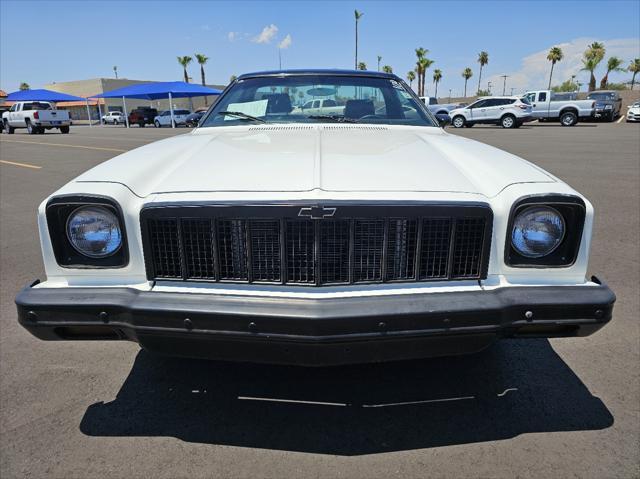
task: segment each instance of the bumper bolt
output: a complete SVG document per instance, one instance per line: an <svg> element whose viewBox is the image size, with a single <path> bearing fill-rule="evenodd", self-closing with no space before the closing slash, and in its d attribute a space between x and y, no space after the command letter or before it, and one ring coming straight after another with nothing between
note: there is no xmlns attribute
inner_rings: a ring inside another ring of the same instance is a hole
<svg viewBox="0 0 640 479"><path fill-rule="evenodd" d="M533 318L533 312L531 311L526 311L525 314L525 318L528 320L526 321L531 321Z"/></svg>
<svg viewBox="0 0 640 479"><path fill-rule="evenodd" d="M193 326L192 322L189 318L185 318L183 322L184 323L184 327L189 330L193 329Z"/></svg>
<svg viewBox="0 0 640 479"><path fill-rule="evenodd" d="M603 318L604 314L603 310L599 309L595 311L595 316L598 320L599 319Z"/></svg>
<svg viewBox="0 0 640 479"><path fill-rule="evenodd" d="M38 318L37 314L33 311L29 311L27 314L27 318L28 320L33 322L37 322Z"/></svg>
<svg viewBox="0 0 640 479"><path fill-rule="evenodd" d="M386 323L381 321L382 322L379 322L378 326L380 330L386 330L386 325L387 327Z"/></svg>
<svg viewBox="0 0 640 479"><path fill-rule="evenodd" d="M248 325L249 330L251 331L255 331L257 327L256 323L254 322L250 322Z"/></svg>
<svg viewBox="0 0 640 479"><path fill-rule="evenodd" d="M109 320L108 313L103 311L99 313L99 318L102 322L107 323Z"/></svg>

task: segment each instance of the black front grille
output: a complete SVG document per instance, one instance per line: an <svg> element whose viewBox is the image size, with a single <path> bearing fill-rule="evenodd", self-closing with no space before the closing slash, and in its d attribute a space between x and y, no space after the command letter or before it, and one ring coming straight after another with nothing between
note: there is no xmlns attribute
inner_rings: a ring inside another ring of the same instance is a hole
<svg viewBox="0 0 640 479"><path fill-rule="evenodd" d="M147 208L141 214L148 279L168 279L313 285L478 279L486 276L492 219L491 210L485 206L338 206L335 215L320 219L298 217L301 206L221 207L216 206Z"/></svg>

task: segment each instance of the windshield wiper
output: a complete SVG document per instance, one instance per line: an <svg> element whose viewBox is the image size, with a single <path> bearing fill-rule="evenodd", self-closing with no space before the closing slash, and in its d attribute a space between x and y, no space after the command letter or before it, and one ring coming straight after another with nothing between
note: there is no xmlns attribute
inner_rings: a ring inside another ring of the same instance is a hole
<svg viewBox="0 0 640 479"><path fill-rule="evenodd" d="M225 116L227 115L231 116L235 116L239 118L251 121L256 121L262 123L266 123L266 121L262 119L242 112L236 111L221 111L216 113L216 115L221 115Z"/></svg>
<svg viewBox="0 0 640 479"><path fill-rule="evenodd" d="M358 123L358 120L341 116L335 115L312 115L307 117L307 118L312 119L324 119L333 121L337 122L352 123Z"/></svg>

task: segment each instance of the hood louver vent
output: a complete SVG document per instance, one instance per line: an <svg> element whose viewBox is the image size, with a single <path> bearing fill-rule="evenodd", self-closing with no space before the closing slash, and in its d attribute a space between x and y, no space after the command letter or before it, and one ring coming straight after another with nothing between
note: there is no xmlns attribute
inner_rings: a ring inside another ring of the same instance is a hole
<svg viewBox="0 0 640 479"><path fill-rule="evenodd" d="M289 126L290 125L284 126L279 126L275 125L273 126L260 126L250 127L248 131L294 131L311 130L315 128L312 126L303 125Z"/></svg>
<svg viewBox="0 0 640 479"><path fill-rule="evenodd" d="M337 125L335 126L324 126L322 130L356 130L373 131L377 131L388 130L388 128L383 126L379 126L371 125L364 126L358 125L359 126L349 125Z"/></svg>

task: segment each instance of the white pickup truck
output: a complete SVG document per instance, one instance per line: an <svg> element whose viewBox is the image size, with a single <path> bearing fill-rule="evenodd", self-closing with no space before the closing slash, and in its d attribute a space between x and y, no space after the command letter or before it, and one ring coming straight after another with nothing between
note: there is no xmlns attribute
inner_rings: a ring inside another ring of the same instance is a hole
<svg viewBox="0 0 640 479"><path fill-rule="evenodd" d="M294 108L292 113L297 114L303 114L308 116L313 115L344 115L345 106L340 104L332 99L316 99L307 101L304 105Z"/></svg>
<svg viewBox="0 0 640 479"><path fill-rule="evenodd" d="M13 134L16 128L26 128L30 134L42 134L46 130L57 128L64 134L69 133L71 122L68 111L55 109L54 105L50 102L38 101L15 102L9 110L2 115L2 126L6 133Z"/></svg>
<svg viewBox="0 0 640 479"><path fill-rule="evenodd" d="M546 90L540 91L529 91L525 93L524 97L532 106L532 113L533 117L541 120L559 120L563 126L573 126L578 123L579 119L587 119L595 116L595 101L591 100L560 100L553 91Z"/></svg>

